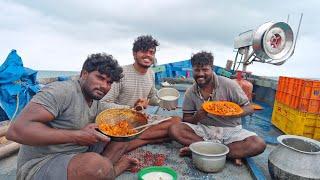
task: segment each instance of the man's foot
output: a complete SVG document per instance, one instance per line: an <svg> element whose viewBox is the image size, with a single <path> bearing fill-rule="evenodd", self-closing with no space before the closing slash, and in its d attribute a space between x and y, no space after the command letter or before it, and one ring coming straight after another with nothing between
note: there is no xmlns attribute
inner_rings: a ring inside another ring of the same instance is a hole
<svg viewBox="0 0 320 180"><path fill-rule="evenodd" d="M138 159L129 157L128 156L125 156L121 157L119 161L118 161L114 164L114 168L116 176L118 176L123 172L126 170L128 170L134 167L139 163Z"/></svg>
<svg viewBox="0 0 320 180"><path fill-rule="evenodd" d="M240 166L244 165L243 164L242 159L234 159L234 161L235 165Z"/></svg>
<svg viewBox="0 0 320 180"><path fill-rule="evenodd" d="M192 154L190 148L188 146L181 148L179 151L179 156L183 157L186 156L190 157Z"/></svg>

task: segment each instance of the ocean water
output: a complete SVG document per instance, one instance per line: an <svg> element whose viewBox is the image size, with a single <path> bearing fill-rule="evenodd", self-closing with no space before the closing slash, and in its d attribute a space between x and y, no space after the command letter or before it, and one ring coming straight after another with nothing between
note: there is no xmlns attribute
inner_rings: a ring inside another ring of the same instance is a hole
<svg viewBox="0 0 320 180"><path fill-rule="evenodd" d="M80 72L74 71L47 71L39 70L37 74L37 79L46 78L50 78L64 76L69 76L80 75Z"/></svg>

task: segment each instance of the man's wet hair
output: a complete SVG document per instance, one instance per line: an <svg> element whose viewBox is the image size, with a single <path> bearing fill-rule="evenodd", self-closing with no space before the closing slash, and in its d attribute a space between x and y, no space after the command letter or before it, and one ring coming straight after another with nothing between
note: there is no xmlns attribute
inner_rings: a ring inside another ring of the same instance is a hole
<svg viewBox="0 0 320 180"><path fill-rule="evenodd" d="M95 71L97 70L99 73L104 74L111 78L112 81L117 82L125 75L122 74L123 70L121 66L119 65L117 60L112 57L114 56L104 53L96 53L98 54L93 54L89 55L83 65L82 70L83 72L84 70L90 73L90 72Z"/></svg>
<svg viewBox="0 0 320 180"><path fill-rule="evenodd" d="M200 65L198 66L204 66L208 65L213 66L214 57L213 56L211 52L202 51L192 55L191 60L192 67Z"/></svg>
<svg viewBox="0 0 320 180"><path fill-rule="evenodd" d="M159 46L159 42L150 35L144 35L137 37L134 42L133 45L133 52L143 51L147 51L148 49L152 48L156 49L157 46Z"/></svg>

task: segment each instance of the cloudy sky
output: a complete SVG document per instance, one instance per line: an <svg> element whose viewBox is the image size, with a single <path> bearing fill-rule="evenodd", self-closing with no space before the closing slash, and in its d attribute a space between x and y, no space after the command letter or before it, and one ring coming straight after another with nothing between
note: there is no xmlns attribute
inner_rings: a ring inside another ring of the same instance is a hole
<svg viewBox="0 0 320 180"><path fill-rule="evenodd" d="M144 34L150 34L160 41L160 47L156 54L159 64L189 59L192 53L204 50L213 52L215 56L215 64L224 67L227 59L234 59L236 53L233 47L235 38L240 33L251 29L255 29L267 21L287 21L288 14L290 15L289 22L295 34L299 23L300 13L304 14L294 55L283 66L277 66L260 63L255 63L247 68L256 75L275 76L282 75L298 77L309 77L320 78L319 62L320 24L318 18L320 14L320 1L314 0L301 1L297 0L268 1L230 0L219 1L213 0L145 0L138 1L130 0L66 0L62 1L50 0L0 0L0 64L4 61L11 49L16 49L23 60L25 66L37 70L79 71L88 54L100 52L105 52L113 55L123 65L132 63L132 43L137 36Z"/></svg>

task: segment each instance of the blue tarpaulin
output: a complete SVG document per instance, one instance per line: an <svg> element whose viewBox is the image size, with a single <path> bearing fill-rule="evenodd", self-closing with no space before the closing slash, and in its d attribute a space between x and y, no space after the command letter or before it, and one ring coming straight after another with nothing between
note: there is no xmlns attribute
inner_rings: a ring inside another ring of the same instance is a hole
<svg viewBox="0 0 320 180"><path fill-rule="evenodd" d="M23 67L23 63L21 57L17 54L16 50L12 50L5 61L0 67L0 107L4 110L6 114L9 119L14 119L23 108L30 100L34 94L38 92L40 88L36 80L37 71L27 68Z"/></svg>

